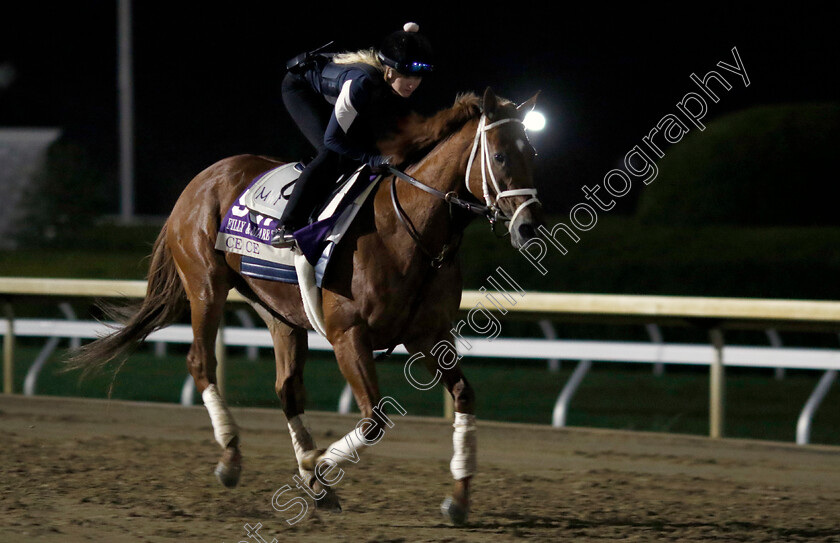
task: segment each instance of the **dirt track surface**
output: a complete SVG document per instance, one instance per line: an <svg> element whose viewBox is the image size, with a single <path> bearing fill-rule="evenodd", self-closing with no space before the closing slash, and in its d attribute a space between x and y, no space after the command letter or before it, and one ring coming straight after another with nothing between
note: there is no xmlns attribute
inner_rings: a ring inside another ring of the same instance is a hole
<svg viewBox="0 0 840 543"><path fill-rule="evenodd" d="M345 512L341 514L321 513L311 507L307 516L292 527L284 521L296 512L277 513L271 506L272 495L285 484L294 487L295 462L284 418L279 410L233 409L242 430L244 466L240 487L228 491L211 475L219 453L204 408L111 401L0 396L0 427L3 437L0 473L0 541L217 542L259 541L248 538L243 525L262 523L259 533L267 541L469 541L736 541L840 541L840 447L808 447L760 442L576 429L565 430L484 422L479 427L479 472L474 485L474 508L469 526L455 529L442 520L438 505L450 488L451 426L440 420L393 416L396 424L377 445L369 448L336 486ZM310 419L317 442L324 446L353 428L358 417L311 412ZM303 494L294 488L282 500Z"/></svg>

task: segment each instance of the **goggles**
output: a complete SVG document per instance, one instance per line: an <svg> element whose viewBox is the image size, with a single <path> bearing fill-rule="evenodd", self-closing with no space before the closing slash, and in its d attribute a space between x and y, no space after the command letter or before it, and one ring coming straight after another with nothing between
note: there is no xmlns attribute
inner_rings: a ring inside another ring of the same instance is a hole
<svg viewBox="0 0 840 543"><path fill-rule="evenodd" d="M419 76L432 72L435 67L431 64L419 62L402 63L396 62L386 57L380 53L379 56L381 61L387 65L395 69L400 73L404 75Z"/></svg>
<svg viewBox="0 0 840 543"><path fill-rule="evenodd" d="M414 62L410 63L395 63L394 68L399 72L405 75L420 75L432 72L433 70L433 65L419 62Z"/></svg>

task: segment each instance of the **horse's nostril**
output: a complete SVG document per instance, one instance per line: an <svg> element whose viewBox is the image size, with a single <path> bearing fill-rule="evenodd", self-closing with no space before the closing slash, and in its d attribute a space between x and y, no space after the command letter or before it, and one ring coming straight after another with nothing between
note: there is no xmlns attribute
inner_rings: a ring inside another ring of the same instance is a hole
<svg viewBox="0 0 840 543"><path fill-rule="evenodd" d="M537 235L536 230L531 224L523 224L519 226L518 231L521 237L527 240L534 238Z"/></svg>

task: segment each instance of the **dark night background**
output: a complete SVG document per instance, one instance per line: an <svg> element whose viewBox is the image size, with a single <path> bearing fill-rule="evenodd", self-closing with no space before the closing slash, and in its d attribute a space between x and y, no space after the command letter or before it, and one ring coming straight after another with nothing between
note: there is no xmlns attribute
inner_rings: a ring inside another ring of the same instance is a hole
<svg viewBox="0 0 840 543"><path fill-rule="evenodd" d="M431 111L450 105L458 92L493 90L518 103L541 91L537 106L547 117L547 129L530 136L539 154L535 182L552 224L568 219L568 208L585 200L580 187L600 184L607 172L622 165L625 155L689 92L699 92L689 76L718 70L734 85L707 111L705 133L693 127L684 140L665 148L657 182L644 187L639 181L612 213L601 213L597 227L584 232L566 255L551 248L543 263L550 273L543 276L507 242L493 237L483 220L467 231L462 250L465 289L479 289L502 267L528 292L592 293L840 300L840 220L833 188L838 181L834 160L840 147L840 89L835 72L840 65L837 20L822 3L669 2L660 4L577 2L376 2L133 0L133 49L136 213L145 219L129 226L113 220L119 212L117 46L117 0L30 0L0 2L0 130L11 127L54 127L62 129L62 143L27 187L39 197L18 230L18 251L0 251L0 276L138 279L146 275L151 244L183 188L199 172L220 159L240 153L266 154L285 160L307 159L312 153L283 108L279 89L287 59L334 39L336 51L371 47L408 21L416 21L437 50L437 72L423 82L418 93ZM691 395L669 387L666 401L703 396L695 408L674 407L674 416L663 414L663 395L619 373L591 389L611 403L623 428L628 408L650 410L657 430L705 432L706 378ZM807 377L794 389L776 384L747 393L736 383L732 396L755 394L745 412L749 424L785 403L795 404L782 432L789 432L812 384ZM647 332L583 322L558 327L560 337L648 340ZM837 333L816 336L785 335L785 344L837 348ZM736 46L751 82L746 89L739 77L716 67L719 60L733 64L732 48ZM503 373L493 364L484 390L502 390L522 374ZM668 329L666 340L708 341L704 328ZM493 406L522 405L521 387L510 387L509 398L488 395ZM532 322L509 320L505 334L538 335ZM539 378L548 406L552 405L560 382ZM319 409L333 409L335 396L324 385ZM178 391L184 377L168 361L166 371ZM600 405L583 425L607 425ZM763 331L749 331L748 343L767 344ZM836 418L822 430L836 443ZM89 203L88 192L104 198L104 208ZM55 384L56 393L65 394L73 385ZM727 330L728 345L742 340ZM265 402L276 405L270 385Z"/></svg>
<svg viewBox="0 0 840 543"><path fill-rule="evenodd" d="M283 110L279 89L286 59L335 39L335 48L350 50L373 45L408 20L415 20L436 47L439 70L421 86L422 97L434 108L450 104L458 91L482 91L486 86L519 103L541 90L538 108L548 116L548 129L532 136L540 155L537 184L549 210L561 210L571 200L580 201L580 184L598 182L689 91L697 90L688 78L692 72L702 76L722 60L732 63L731 47L737 47L752 83L745 89L739 80L710 110L706 120L752 105L836 99L837 38L828 16L798 4L781 12L755 11L730 4L720 7L707 3L617 10L598 4L579 6L550 4L455 7L425 3L375 4L373 9L355 11L350 6L271 2L204 3L145 0L133 4L137 214L165 215L189 179L217 159L244 152L267 154L285 159L306 158L310 153ZM13 66L17 78L0 93L0 126L55 126L64 129L64 139L81 142L115 183L113 212L117 213L117 48L116 1L52 2L3 3L0 65Z"/></svg>

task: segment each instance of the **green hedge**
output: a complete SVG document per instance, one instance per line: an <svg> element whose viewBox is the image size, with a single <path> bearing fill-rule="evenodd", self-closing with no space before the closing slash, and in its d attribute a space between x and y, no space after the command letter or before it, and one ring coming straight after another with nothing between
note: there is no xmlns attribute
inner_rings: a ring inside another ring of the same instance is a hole
<svg viewBox="0 0 840 543"><path fill-rule="evenodd" d="M840 218L830 189L837 181L835 158L840 140L840 103L819 103L762 106L736 112L710 122L704 132L691 132L684 140L670 146L658 163L659 175L642 193L638 205L638 217L647 224L700 226L705 225L840 225Z"/></svg>
<svg viewBox="0 0 840 543"><path fill-rule="evenodd" d="M814 299L840 299L840 253L836 249L840 241L840 227L672 227L644 225L632 218L601 216L592 231L580 232L580 242L566 244L569 253L564 256L550 246L542 264L549 272L544 276L521 254L510 246L508 238L497 240L481 225L470 226L462 251L466 288L478 288L497 267L501 266L519 281L526 290L564 292ZM550 217L546 223L569 222L562 217Z"/></svg>
<svg viewBox="0 0 840 543"><path fill-rule="evenodd" d="M500 266L529 291L716 296L809 299L840 299L840 251L840 227L673 227L644 225L632 218L600 216L597 225L590 231L581 233L578 244L568 244L568 254L564 256L549 246L549 251L542 263L549 271L544 277L517 251L511 247L508 237L496 238L484 222L475 221L468 229L461 250L465 287L473 290L486 285L486 280ZM142 279L145 275L152 244L157 234L157 226L126 228L112 225L101 227L80 246L61 249L0 251L0 276L74 277L116 279ZM561 215L547 218L548 227L565 219Z"/></svg>

